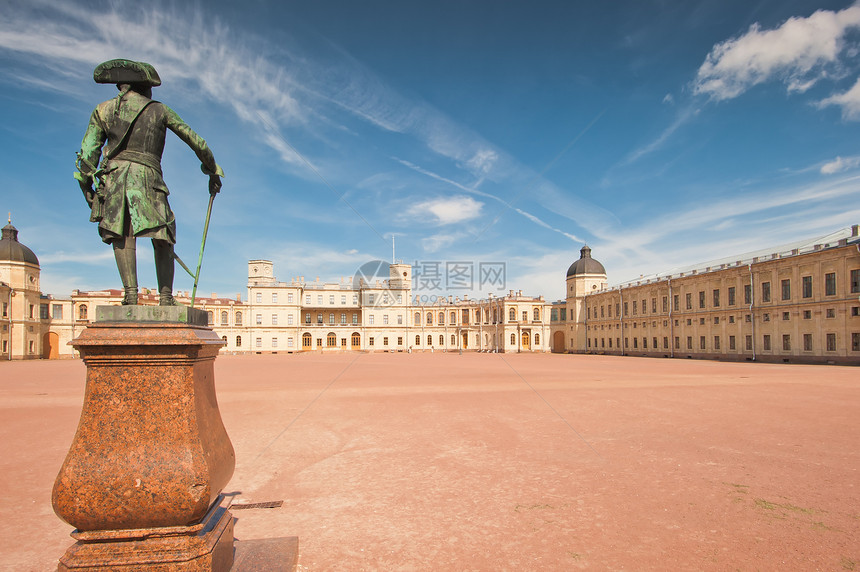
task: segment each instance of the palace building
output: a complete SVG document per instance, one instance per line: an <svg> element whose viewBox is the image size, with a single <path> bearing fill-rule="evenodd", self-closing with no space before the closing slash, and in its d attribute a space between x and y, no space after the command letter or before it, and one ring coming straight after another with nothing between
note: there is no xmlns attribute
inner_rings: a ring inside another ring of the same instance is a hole
<svg viewBox="0 0 860 572"><path fill-rule="evenodd" d="M246 297L197 296L194 306L207 312L211 326L225 342L228 353L270 353L362 351L387 352L447 351L589 353L659 357L821 363L860 364L860 233L857 225L825 236L609 286L606 270L585 245L566 273L566 299L554 303L516 291L479 300L443 295L426 304L413 293L412 265L379 263L375 272L331 283L294 278L279 282L272 261L249 260ZM10 218L0 241L0 298L2 305L1 360L75 357L69 344L89 323L97 305L120 305L123 290L73 291L70 296L57 297L40 293L40 264L35 254L20 242ZM139 299L141 304L158 304L157 292L142 289ZM178 302L190 305L189 292L175 292Z"/></svg>
<svg viewBox="0 0 860 572"><path fill-rule="evenodd" d="M608 287L604 267L591 257L591 249L583 246L580 259L572 264L566 276L567 299L553 304L551 317L554 352L594 353L622 355L786 362L859 364L860 360L860 228L856 225L821 237L699 265Z"/></svg>

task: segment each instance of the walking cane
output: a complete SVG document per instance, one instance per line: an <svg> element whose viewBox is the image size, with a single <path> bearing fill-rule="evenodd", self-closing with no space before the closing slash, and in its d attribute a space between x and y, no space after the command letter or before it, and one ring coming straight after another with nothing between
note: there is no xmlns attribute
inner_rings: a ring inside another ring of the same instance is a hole
<svg viewBox="0 0 860 572"><path fill-rule="evenodd" d="M180 265L194 280L190 307L193 308L195 303L196 293L199 278L208 230L209 223L213 204L216 195L210 192L210 197L204 225L203 235L197 264L196 273L192 273L190 269L186 265L174 251L174 257Z"/></svg>

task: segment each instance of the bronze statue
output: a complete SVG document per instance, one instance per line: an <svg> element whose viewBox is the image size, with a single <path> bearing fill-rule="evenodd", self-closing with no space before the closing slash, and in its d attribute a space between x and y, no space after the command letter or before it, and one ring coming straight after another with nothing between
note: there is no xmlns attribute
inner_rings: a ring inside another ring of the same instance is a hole
<svg viewBox="0 0 860 572"><path fill-rule="evenodd" d="M170 107L151 99L153 88L162 84L155 69L147 63L116 59L102 63L94 69L94 80L98 83L114 83L120 92L117 96L98 105L92 114L78 154L76 178L91 209L90 221L99 223L98 229L103 241L112 245L124 290L123 304L137 304L138 298L136 255L136 237L152 238L160 305L176 305L172 293L174 273L175 220L167 199L169 191L162 178L161 161L167 128L172 131L194 151L201 162L201 170L209 176L209 193L214 196L220 191L223 173L206 143Z"/></svg>

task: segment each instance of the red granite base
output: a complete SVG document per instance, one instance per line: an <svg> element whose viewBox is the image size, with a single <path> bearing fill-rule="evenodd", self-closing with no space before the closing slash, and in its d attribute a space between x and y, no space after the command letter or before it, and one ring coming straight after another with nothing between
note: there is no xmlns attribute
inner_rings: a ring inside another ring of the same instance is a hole
<svg viewBox="0 0 860 572"><path fill-rule="evenodd" d="M234 518L226 508L227 502L222 499L209 513L200 524L191 526L88 532L76 532L71 535L77 540L60 559L57 571L142 572L228 572L233 566L233 538Z"/></svg>

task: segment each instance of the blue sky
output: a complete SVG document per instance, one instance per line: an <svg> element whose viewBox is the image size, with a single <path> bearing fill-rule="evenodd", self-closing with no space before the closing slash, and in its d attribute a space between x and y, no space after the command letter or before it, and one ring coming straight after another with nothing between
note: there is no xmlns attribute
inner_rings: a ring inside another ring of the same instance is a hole
<svg viewBox="0 0 860 572"><path fill-rule="evenodd" d="M120 287L109 247L101 243L73 177L74 157L93 106L115 95L114 87L94 84L91 71L101 61L121 57L153 63L164 81L153 97L168 104L208 141L227 176L215 202L199 291L244 294L248 259L272 259L279 280L350 277L364 261L391 258L391 236L396 236L397 258L413 264L472 262L476 273L472 295L487 296L476 277L479 263L505 262L507 287L556 300L564 295L564 273L586 241L607 269L610 283L820 234L860 222L860 3L798 0L697 2L646 1L426 2L281 1L207 2L81 2L4 0L0 23L1 211L10 211L21 238L41 258L43 291L64 296L74 289ZM179 227L177 251L188 264L196 263L207 200L206 181L192 152L170 133L163 165ZM142 286L155 286L151 247L141 241L138 256ZM190 289L190 279L178 270L176 289Z"/></svg>

